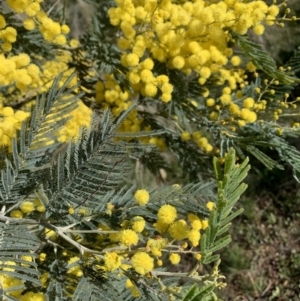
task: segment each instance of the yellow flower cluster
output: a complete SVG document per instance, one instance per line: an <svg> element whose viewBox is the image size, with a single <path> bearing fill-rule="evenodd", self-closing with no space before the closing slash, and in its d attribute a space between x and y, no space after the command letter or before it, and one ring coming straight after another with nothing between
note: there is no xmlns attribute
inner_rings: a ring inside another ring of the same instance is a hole
<svg viewBox="0 0 300 301"><path fill-rule="evenodd" d="M203 85L211 75L223 71L228 74L229 78L222 76L223 80L228 80L233 87L236 82L235 73L231 74L226 67L231 56L232 66L238 66L242 60L237 56L232 56L232 50L227 48L228 32L232 30L240 34L246 34L251 27L256 34L262 34L264 30L263 22L269 25L273 24L279 11L278 7L274 5L269 7L264 1L255 1L244 3L234 0L221 1L217 3L211 3L203 0L187 1L181 4L168 0L160 1L154 0L150 2L125 0L127 1L116 1L117 7L110 9L108 13L112 25L119 26L123 34L118 43L119 48L125 52L121 59L123 65L131 69L128 75L129 80L142 95L154 97L158 93L157 77L154 77L151 71L153 64L150 58L143 60L145 53L150 53L153 58L161 62L167 63L168 67L178 69L189 75L193 70L199 77L199 84ZM172 94L172 85L166 85L162 91L161 100L168 102L171 98L164 98L163 94Z"/></svg>
<svg viewBox="0 0 300 301"><path fill-rule="evenodd" d="M127 246L135 245L137 244L139 239L138 236L135 231L128 229L126 230L122 230L120 234L119 235L119 240L122 245Z"/></svg>
<svg viewBox="0 0 300 301"><path fill-rule="evenodd" d="M45 208L38 198L37 198L33 200L35 201L29 201L31 200L26 201L26 200L22 202L20 206L20 210L15 210L11 211L10 216L16 218L22 218L24 214L27 215L36 210L36 211L41 212L41 213L45 211Z"/></svg>
<svg viewBox="0 0 300 301"><path fill-rule="evenodd" d="M78 138L79 130L80 127L85 126L89 127L91 120L92 114L92 110L85 105L80 101L79 100L78 105L78 106L75 110L70 113L70 118L62 129L57 132L58 140L58 141L63 142L67 142L71 140L73 138Z"/></svg>
<svg viewBox="0 0 300 301"><path fill-rule="evenodd" d="M37 25L45 40L54 43L61 45L67 45L67 40L65 35L69 33L70 29L67 25L61 25L57 22L48 17L46 12L42 9L40 4L44 0L6 0L8 6L15 12L19 14L24 14L28 17L23 20L23 25L26 30L33 30ZM11 48L11 43L15 42L17 37L17 31L12 27L8 27L3 30L3 33L0 32L1 38L5 41L1 48L5 51L10 51L12 47ZM5 28L5 18L3 22L0 15L0 29Z"/></svg>
<svg viewBox="0 0 300 301"><path fill-rule="evenodd" d="M68 261L68 265L72 265L72 267L68 269L67 273L70 274L75 275L73 276L81 277L83 274L81 267L78 262L77 266L75 263L79 261L80 259L80 258L76 256L71 258Z"/></svg>
<svg viewBox="0 0 300 301"><path fill-rule="evenodd" d="M194 247L198 246L201 236L200 229L205 230L208 226L207 220L200 220L197 216L193 214L189 214L188 217L189 224L183 219L176 220L177 216L177 211L175 207L171 205L166 204L159 209L157 214L158 218L154 226L159 233L164 234L168 233L172 239L179 241L181 240L188 239L192 245ZM209 210L211 210L213 203L209 201L208 206ZM158 257L160 255L154 254ZM159 247L156 248L160 251Z"/></svg>
<svg viewBox="0 0 300 301"><path fill-rule="evenodd" d="M0 270L4 271L0 274L0 279L1 287L2 289L7 290L11 289L12 291L6 293L10 296L22 301L44 301L45 297L43 293L39 293L29 292L23 295L21 295L22 291L22 289L12 290L16 287L21 286L23 285L23 281L5 274L5 271L10 272L14 272L14 266L16 266L16 263L12 261L6 261L2 263L5 267L1 266L2 262L0 260ZM25 261L32 261L32 257L28 256L23 256L21 259Z"/></svg>
<svg viewBox="0 0 300 301"><path fill-rule="evenodd" d="M143 189L139 189L141 190L137 190L134 196L134 197L136 201L139 205L146 205L148 203L150 196L147 190Z"/></svg>
<svg viewBox="0 0 300 301"><path fill-rule="evenodd" d="M23 121L29 117L29 113L19 110L15 112L14 111L11 107L3 107L0 102L0 145L7 144L10 148L11 146L11 138L15 136L16 132L17 129L18 131L21 127L22 120Z"/></svg>
<svg viewBox="0 0 300 301"><path fill-rule="evenodd" d="M113 252L109 253L106 253L104 257L105 266L108 271L112 271L118 269L121 265L121 258L117 253Z"/></svg>
<svg viewBox="0 0 300 301"><path fill-rule="evenodd" d="M98 81L95 85L95 99L97 103L101 104L101 108L105 109L109 108L115 117L119 116L121 113L129 108L135 95L126 90L122 91L121 87L114 78L113 75L106 74L103 81ZM142 130L141 123L142 125L143 119L139 115L137 110L133 109L126 119L121 125L118 130L120 132L138 132ZM153 137L151 138L141 138L140 141L144 143L148 143L155 144L160 150L164 150L166 148L163 138ZM150 126L143 129L149 131L151 130ZM165 75L160 78L165 78Z"/></svg>
<svg viewBox="0 0 300 301"><path fill-rule="evenodd" d="M180 255L175 253L172 253L169 257L170 262L175 265L179 263L181 259Z"/></svg>
<svg viewBox="0 0 300 301"><path fill-rule="evenodd" d="M3 54L0 54L0 62L1 66L0 75L0 83L2 86L6 86L15 84L19 90L24 91L29 88L36 88L39 84L39 80L40 70L37 65L30 63L31 59L28 55L24 53L20 53L19 55L11 56L6 58Z"/></svg>
<svg viewBox="0 0 300 301"><path fill-rule="evenodd" d="M199 85L206 91L201 94L205 99L206 109L209 119L226 126L230 131L234 131L239 127L254 123L258 118L258 114L266 109L266 101L258 97L258 100L243 97L242 90L248 83L244 68L238 68L242 64L247 64L247 69L255 75L256 67L252 62L243 62L240 56L234 54L233 49L228 47L228 41L233 41L230 32L235 32L244 36L251 28L255 34L260 35L264 32L265 25L274 25L279 12L279 6L274 4L269 6L263 0L247 1L228 0L211 2L202 0L186 1L180 3L169 0L160 1L154 0L150 2L142 0L136 1L129 0L121 1L116 0L116 7L110 8L108 12L111 24L119 27L122 33L118 41L118 46L123 53L121 63L128 68L127 77L134 91L146 96L158 98L167 103L172 99L173 86L169 82L169 77L165 74L152 73L155 61L163 63L170 69L175 69L187 75L197 76ZM189 141L192 134L193 142L203 151L210 154L213 150L213 145L208 136L203 133L190 133L183 130L181 137L183 141ZM209 90L203 87L212 76L216 84L225 87L219 96L211 97ZM141 122L134 113L132 119L136 121L133 126L131 120L124 123L124 130L134 131L141 128ZM117 99L120 88L110 84L109 98L112 94ZM100 99L108 102L104 95L106 88L102 87ZM152 137L154 144L159 145L160 141ZM274 120L279 115L274 111ZM193 106L198 107L197 103L192 101ZM166 147L162 142L161 149ZM116 112L121 111L117 107Z"/></svg>
<svg viewBox="0 0 300 301"><path fill-rule="evenodd" d="M44 12L40 12L42 13L38 14L37 19L39 22L39 29L43 36L46 41L49 41L60 45L64 45L68 44L66 39L65 34L69 33L70 29L67 25L62 25L62 26L57 22L55 22L50 18Z"/></svg>
<svg viewBox="0 0 300 301"><path fill-rule="evenodd" d="M154 269L154 259L146 253L144 252L138 252L134 254L131 260L132 262L132 266L135 270L138 273L144 275Z"/></svg>
<svg viewBox="0 0 300 301"><path fill-rule="evenodd" d="M130 279L127 279L126 284L126 288L130 289L133 296L134 297L136 298L140 296L140 294L138 290L135 285L134 285Z"/></svg>
<svg viewBox="0 0 300 301"><path fill-rule="evenodd" d="M138 233L140 233L144 230L146 223L143 217L137 216L132 219L132 226L131 226L134 231Z"/></svg>

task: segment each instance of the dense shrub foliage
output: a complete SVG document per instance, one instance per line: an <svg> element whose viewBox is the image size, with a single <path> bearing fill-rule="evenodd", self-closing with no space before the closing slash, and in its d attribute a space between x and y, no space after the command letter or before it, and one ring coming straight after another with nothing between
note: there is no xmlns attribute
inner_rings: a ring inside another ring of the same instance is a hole
<svg viewBox="0 0 300 301"><path fill-rule="evenodd" d="M126 0L87 1L95 12L93 20L79 40L73 38L68 24L67 1L58 1L53 4L39 0L6 0L0 4L0 167L1 171L0 192L1 207L0 222L0 292L3 300L195 300L219 300L215 291L226 286L226 280L219 270L220 258L218 251L230 242L229 228L232 220L243 211L234 206L247 186L243 182L250 168L247 156L261 161L267 169L282 168L283 163L291 164L296 178L300 168L300 154L286 138L299 136L298 101L289 95L299 81L296 75L300 69L298 52L283 66L278 67L272 57L249 37L263 35L266 26L284 26L285 22L298 22L297 17L291 16L286 1L269 5L265 1L229 0L218 1ZM142 187L134 179L132 168L137 161L158 178L161 185ZM267 155L269 149L277 153L280 160L276 161Z"/></svg>

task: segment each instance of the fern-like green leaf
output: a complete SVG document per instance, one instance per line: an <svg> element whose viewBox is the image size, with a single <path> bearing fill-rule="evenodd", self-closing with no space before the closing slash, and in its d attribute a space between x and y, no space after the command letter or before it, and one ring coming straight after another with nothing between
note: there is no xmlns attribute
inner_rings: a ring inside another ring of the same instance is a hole
<svg viewBox="0 0 300 301"><path fill-rule="evenodd" d="M264 72L273 78L278 80L283 83L290 84L298 80L297 79L279 70L278 69L275 62L268 53L264 52L261 48L261 46L249 40L249 38L245 36L239 35L236 33L232 33L232 35L237 44L243 51L248 58L253 62L256 67Z"/></svg>

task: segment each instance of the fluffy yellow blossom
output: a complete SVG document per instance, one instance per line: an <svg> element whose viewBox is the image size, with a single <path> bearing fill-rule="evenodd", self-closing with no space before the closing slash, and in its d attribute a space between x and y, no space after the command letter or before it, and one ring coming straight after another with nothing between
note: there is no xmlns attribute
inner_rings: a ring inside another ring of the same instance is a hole
<svg viewBox="0 0 300 301"><path fill-rule="evenodd" d="M157 86L151 83L149 83L145 85L144 92L145 96L154 97L157 93Z"/></svg>
<svg viewBox="0 0 300 301"><path fill-rule="evenodd" d="M169 256L169 258L170 262L175 265L176 264L178 264L180 262L181 258L179 254L173 253Z"/></svg>
<svg viewBox="0 0 300 301"><path fill-rule="evenodd" d="M113 252L108 253L107 251L104 256L104 262L105 266L108 271L113 271L117 269L121 266L121 259L118 255L117 253Z"/></svg>
<svg viewBox="0 0 300 301"><path fill-rule="evenodd" d="M193 229L189 231L187 237L191 242L193 247L194 247L198 246L199 242L201 236L199 230L197 230Z"/></svg>
<svg viewBox="0 0 300 301"><path fill-rule="evenodd" d="M181 133L181 138L183 141L187 141L191 139L191 136L189 132L185 131Z"/></svg>
<svg viewBox="0 0 300 301"><path fill-rule="evenodd" d="M181 219L181 220L176 221L170 225L169 230L170 236L175 239L177 240L181 240L186 238L188 235L188 229L189 231L187 224L185 220Z"/></svg>
<svg viewBox="0 0 300 301"><path fill-rule="evenodd" d="M157 214L158 218L158 222L161 222L168 225L169 224L170 224L176 219L177 213L176 208L168 204L165 204L159 209Z"/></svg>
<svg viewBox="0 0 300 301"><path fill-rule="evenodd" d="M31 30L35 29L35 21L33 19L29 18L28 18L23 21L23 25L26 30Z"/></svg>
<svg viewBox="0 0 300 301"><path fill-rule="evenodd" d="M41 293L28 292L23 295L21 295L19 300L22 301L45 301L46 299L45 294L40 292Z"/></svg>
<svg viewBox="0 0 300 301"><path fill-rule="evenodd" d="M139 216L137 216L132 219L132 229L136 232L140 233L144 230L146 223L143 217Z"/></svg>
<svg viewBox="0 0 300 301"><path fill-rule="evenodd" d="M240 115L242 119L243 119L247 122L252 123L256 121L257 117L256 113L249 110L250 109L244 108L241 111L241 115Z"/></svg>
<svg viewBox="0 0 300 301"><path fill-rule="evenodd" d="M69 266L71 265L73 266L69 268L67 272L68 274L72 274L78 277L81 277L83 274L81 267L79 264L80 259L80 258L76 256L74 257L73 257L68 260L68 264ZM76 264L77 262L78 264Z"/></svg>
<svg viewBox="0 0 300 301"><path fill-rule="evenodd" d="M250 97L249 97L245 99L243 103L244 108L248 108L248 109L253 107L255 103L254 99Z"/></svg>
<svg viewBox="0 0 300 301"><path fill-rule="evenodd" d="M208 226L208 220L203 220L201 221L202 225L202 229L205 230Z"/></svg>
<svg viewBox="0 0 300 301"><path fill-rule="evenodd" d="M200 220L201 219L196 219L192 221L191 220L191 225L192 229L196 230L200 230L202 228L202 224Z"/></svg>
<svg viewBox="0 0 300 301"><path fill-rule="evenodd" d="M22 218L23 217L23 213L19 210L13 210L12 212L11 210L10 216L14 218Z"/></svg>
<svg viewBox="0 0 300 301"><path fill-rule="evenodd" d="M135 192L134 197L136 201L139 205L145 205L149 202L150 196L148 191L144 189L140 189Z"/></svg>
<svg viewBox="0 0 300 301"><path fill-rule="evenodd" d="M145 69L147 69L152 70L154 66L154 63L152 59L150 58L148 58L144 60L141 64L141 66Z"/></svg>
<svg viewBox="0 0 300 301"><path fill-rule="evenodd" d="M206 206L211 212L215 206L215 203L210 201L208 202L207 202Z"/></svg>
<svg viewBox="0 0 300 301"><path fill-rule="evenodd" d="M39 255L39 259L41 262L45 261L47 254L45 253L40 253Z"/></svg>
<svg viewBox="0 0 300 301"><path fill-rule="evenodd" d="M128 66L132 67L137 66L139 62L139 58L136 54L132 53L128 54L126 57L126 61L128 65Z"/></svg>
<svg viewBox="0 0 300 301"><path fill-rule="evenodd" d="M236 56L234 56L231 58L231 62L233 66L239 66L241 62L241 61L240 57Z"/></svg>
<svg viewBox="0 0 300 301"><path fill-rule="evenodd" d="M215 104L215 100L212 98L208 98L206 101L206 105L209 107L213 107Z"/></svg>
<svg viewBox="0 0 300 301"><path fill-rule="evenodd" d="M6 22L5 19L3 15L0 15L0 29L2 29L6 26Z"/></svg>
<svg viewBox="0 0 300 301"><path fill-rule="evenodd" d="M68 25L65 24L61 26L61 32L64 34L68 34L70 31L70 29Z"/></svg>
<svg viewBox="0 0 300 301"><path fill-rule="evenodd" d="M154 259L144 252L138 252L134 254L132 258L132 266L138 274L144 275L154 269Z"/></svg>
<svg viewBox="0 0 300 301"><path fill-rule="evenodd" d="M171 101L172 97L172 95L167 93L163 93L161 97L161 100L166 103L169 103L167 102Z"/></svg>
<svg viewBox="0 0 300 301"><path fill-rule="evenodd" d="M172 61L172 63L174 67L174 68L178 69L182 69L184 67L185 63L185 61L183 57L181 56L176 56Z"/></svg>
<svg viewBox="0 0 300 301"><path fill-rule="evenodd" d="M133 287L134 287L134 285L130 279L127 279L126 282L125 287L129 289Z"/></svg>
<svg viewBox="0 0 300 301"><path fill-rule="evenodd" d="M253 27L253 30L256 35L262 35L264 33L265 29L265 27L261 24L257 24L257 25Z"/></svg>
<svg viewBox="0 0 300 301"><path fill-rule="evenodd" d="M35 209L34 206L33 202L28 201L24 201L20 206L20 208L22 211L22 212L27 214L32 212Z"/></svg>
<svg viewBox="0 0 300 301"><path fill-rule="evenodd" d="M154 223L154 226L156 230L160 233L162 233L166 232L169 227L169 224L165 223L161 221L156 222L158 223Z"/></svg>
<svg viewBox="0 0 300 301"><path fill-rule="evenodd" d="M129 230L125 230L121 231L119 238L120 243L126 246L136 245L137 244L139 239L138 236L135 231L128 229Z"/></svg>

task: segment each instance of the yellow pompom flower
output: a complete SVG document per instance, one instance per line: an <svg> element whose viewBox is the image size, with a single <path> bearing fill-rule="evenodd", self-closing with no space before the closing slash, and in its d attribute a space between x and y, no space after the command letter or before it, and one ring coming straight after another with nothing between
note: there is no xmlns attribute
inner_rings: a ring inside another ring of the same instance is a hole
<svg viewBox="0 0 300 301"><path fill-rule="evenodd" d="M158 223L154 223L154 226L156 230L160 233L162 233L166 232L167 228L168 230L169 224L165 223L161 221L156 222Z"/></svg>
<svg viewBox="0 0 300 301"><path fill-rule="evenodd" d="M166 103L170 102L172 98L172 95L167 93L163 93L161 96L161 100Z"/></svg>
<svg viewBox="0 0 300 301"><path fill-rule="evenodd" d="M185 61L183 57L181 56L177 56L173 58L172 63L174 67L174 68L178 69L182 69L184 67L185 63Z"/></svg>
<svg viewBox="0 0 300 301"><path fill-rule="evenodd" d="M241 61L240 57L236 56L233 56L230 61L231 61L232 65L235 66L239 66L241 62Z"/></svg>
<svg viewBox="0 0 300 301"><path fill-rule="evenodd" d="M181 258L179 254L173 253L169 256L169 258L170 262L175 265L176 264L178 264L180 262Z"/></svg>
<svg viewBox="0 0 300 301"><path fill-rule="evenodd" d="M144 230L146 222L145 222L144 218L140 216L137 216L133 218L132 223L132 229L136 232L140 233Z"/></svg>
<svg viewBox="0 0 300 301"><path fill-rule="evenodd" d="M64 34L68 34L70 31L70 29L68 25L65 24L61 26L61 32Z"/></svg>
<svg viewBox="0 0 300 301"><path fill-rule="evenodd" d="M47 254L45 253L40 253L39 255L39 259L41 262L45 261Z"/></svg>
<svg viewBox="0 0 300 301"><path fill-rule="evenodd" d="M130 279L127 279L126 282L125 287L129 289L133 288L134 286L134 285Z"/></svg>
<svg viewBox="0 0 300 301"><path fill-rule="evenodd" d="M145 69L140 72L140 77L143 82L148 83L152 81L153 81L154 78L153 75L152 71L148 69Z"/></svg>
<svg viewBox="0 0 300 301"><path fill-rule="evenodd" d="M253 107L255 103L254 99L250 97L249 97L245 99L243 103L244 108L248 108L248 109Z"/></svg>
<svg viewBox="0 0 300 301"><path fill-rule="evenodd" d="M211 211L212 211L215 205L215 203L210 201L206 204L206 207Z"/></svg>
<svg viewBox="0 0 300 301"><path fill-rule="evenodd" d="M215 105L215 100L212 98L210 98L206 100L206 105L209 107L211 107Z"/></svg>
<svg viewBox="0 0 300 301"><path fill-rule="evenodd" d="M150 196L148 191L144 189L140 189L135 192L134 197L136 201L139 205L145 205L149 202Z"/></svg>
<svg viewBox="0 0 300 301"><path fill-rule="evenodd" d="M23 21L23 25L26 30L33 30L35 27L35 23L33 19L29 18L28 18Z"/></svg>
<svg viewBox="0 0 300 301"><path fill-rule="evenodd" d="M165 83L161 86L160 90L161 88L162 93L164 93L168 94L172 93L173 89L173 85L169 83Z"/></svg>
<svg viewBox="0 0 300 301"><path fill-rule="evenodd" d="M105 266L108 271L113 271L117 269L121 266L121 259L118 255L117 253L113 252L108 253L108 251L104 256L104 262Z"/></svg>
<svg viewBox="0 0 300 301"><path fill-rule="evenodd" d="M189 230L185 220L181 219L181 220L176 221L170 225L169 229L169 233L171 237L177 240L181 240L186 238L188 235L188 230Z"/></svg>
<svg viewBox="0 0 300 301"><path fill-rule="evenodd" d="M229 105L231 102L231 95L225 94L223 94L220 98L221 102L224 106Z"/></svg>
<svg viewBox="0 0 300 301"><path fill-rule="evenodd" d="M257 68L256 67L253 63L254 62L249 62L249 64L248 62L246 66L247 68L250 72L254 72Z"/></svg>
<svg viewBox="0 0 300 301"><path fill-rule="evenodd" d="M157 214L158 218L158 222L160 222L169 225L167 224L171 224L176 218L177 214L176 208L168 204L165 204L159 209Z"/></svg>
<svg viewBox="0 0 300 301"><path fill-rule="evenodd" d="M145 96L154 97L157 93L157 86L153 85L155 84L149 83L147 84L146 84L144 89L145 95Z"/></svg>
<svg viewBox="0 0 300 301"><path fill-rule="evenodd" d="M196 219L192 221L191 224L192 229L196 230L200 230L202 228L202 224L200 220L201 219Z"/></svg>
<svg viewBox="0 0 300 301"><path fill-rule="evenodd" d="M258 25L254 26L253 30L256 35L262 35L264 32L265 31L265 27L261 24L256 24Z"/></svg>
<svg viewBox="0 0 300 301"><path fill-rule="evenodd" d="M201 221L202 225L202 229L205 230L208 226L208 220L203 220Z"/></svg>
<svg viewBox="0 0 300 301"><path fill-rule="evenodd" d="M11 217L16 218L22 218L23 217L23 213L19 210L13 210L10 214Z"/></svg>
<svg viewBox="0 0 300 301"><path fill-rule="evenodd" d="M72 267L68 269L67 273L70 274L72 274L78 277L81 277L83 273L81 269L81 266L79 264L80 258L77 256L73 256L75 257L71 257L68 261L68 264L69 266L72 265ZM74 264L76 263L78 262L78 264Z"/></svg>
<svg viewBox="0 0 300 301"><path fill-rule="evenodd" d="M32 202L28 201L24 201L21 205L20 208L23 213L27 213L27 214L32 212L35 208L34 209L34 204Z"/></svg>
<svg viewBox="0 0 300 301"><path fill-rule="evenodd" d="M191 136L189 132L185 131L181 133L181 138L183 141L187 141L191 139Z"/></svg>
<svg viewBox="0 0 300 301"><path fill-rule="evenodd" d="M139 61L139 57L135 54L133 53L131 53L126 56L126 61L129 67L133 67L138 65Z"/></svg>
<svg viewBox="0 0 300 301"><path fill-rule="evenodd" d="M22 301L44 301L46 300L45 295L46 294L39 292L40 293L28 292L23 295L21 295L19 300Z"/></svg>
<svg viewBox="0 0 300 301"><path fill-rule="evenodd" d="M189 231L188 234L187 238L191 241L193 247L194 247L198 246L199 242L201 236L199 230L198 230L193 229Z"/></svg>
<svg viewBox="0 0 300 301"><path fill-rule="evenodd" d="M202 78L207 79L210 77L211 73L211 72L210 68L206 67L202 67L199 73Z"/></svg>
<svg viewBox="0 0 300 301"><path fill-rule="evenodd" d="M3 44L2 42L1 48L4 52L8 52L12 50L12 44L9 42L4 42Z"/></svg>
<svg viewBox="0 0 300 301"><path fill-rule="evenodd" d="M154 259L150 257L147 253L143 252L137 252L132 258L132 266L138 274L144 275L154 269Z"/></svg>
<svg viewBox="0 0 300 301"><path fill-rule="evenodd" d="M256 121L257 117L256 113L249 110L250 109L245 108L241 110L241 118L245 120L247 122L252 123Z"/></svg>
<svg viewBox="0 0 300 301"><path fill-rule="evenodd" d="M0 15L0 29L1 29L5 28L6 24L6 23L5 19L3 15Z"/></svg>
<svg viewBox="0 0 300 301"><path fill-rule="evenodd" d="M237 104L231 103L229 107L229 111L231 115L239 115L240 113L240 108Z"/></svg>
<svg viewBox="0 0 300 301"><path fill-rule="evenodd" d="M154 65L154 63L152 59L150 58L145 59L142 63L142 67L146 69L150 69L149 70L153 69Z"/></svg>
<svg viewBox="0 0 300 301"><path fill-rule="evenodd" d="M138 236L135 231L131 230L127 229L129 230L125 230L121 231L119 238L120 243L126 246L136 245L137 244L139 239Z"/></svg>

